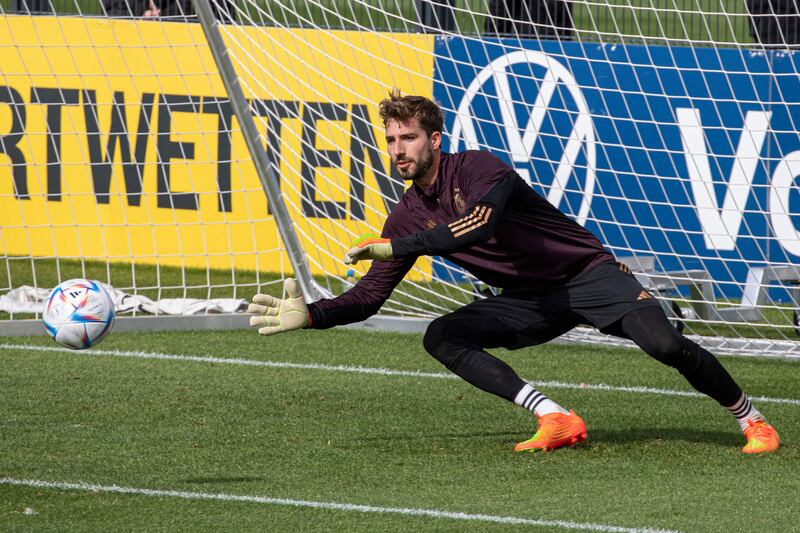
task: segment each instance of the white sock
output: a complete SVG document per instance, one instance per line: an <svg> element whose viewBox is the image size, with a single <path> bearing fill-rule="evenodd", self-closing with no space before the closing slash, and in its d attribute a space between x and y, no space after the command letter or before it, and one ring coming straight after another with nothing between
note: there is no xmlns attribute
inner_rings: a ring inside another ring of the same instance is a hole
<svg viewBox="0 0 800 533"><path fill-rule="evenodd" d="M751 403L748 396L743 392L742 395L736 403L727 408L736 418L742 430L747 429L749 420L755 421L760 420L766 420L763 416Z"/></svg>
<svg viewBox="0 0 800 533"><path fill-rule="evenodd" d="M521 406L526 409L533 412L538 416L542 416L553 413L559 413L568 414L569 412L553 401L529 384L525 384L515 397L514 403Z"/></svg>

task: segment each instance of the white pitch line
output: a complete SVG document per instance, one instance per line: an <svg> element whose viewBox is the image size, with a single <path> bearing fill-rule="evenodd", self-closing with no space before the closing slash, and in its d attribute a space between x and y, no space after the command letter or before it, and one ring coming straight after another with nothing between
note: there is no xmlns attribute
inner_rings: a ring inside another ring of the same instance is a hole
<svg viewBox="0 0 800 533"><path fill-rule="evenodd" d="M115 485L101 485L83 482L73 483L24 479L0 478L0 485L9 485L48 489L71 490L148 496L153 497L170 497L194 500L211 500L241 502L351 512L420 516L430 518L531 526L616 533L678 533L672 530L645 528L634 528L592 523L526 518L522 517L464 513L430 509L385 507L357 504L313 501L246 495L195 492L126 487Z"/></svg>
<svg viewBox="0 0 800 533"><path fill-rule="evenodd" d="M461 379L452 373L397 370L382 368L344 365L328 365L313 363L295 363L276 361L265 361L236 358L224 358L208 356L184 355L153 352L91 349L80 351L54 346L30 345L8 343L0 345L0 349L9 349L66 353L83 356L105 356L176 361L292 369L313 370L332 372L342 372L388 376L445 379ZM573 383L554 381L528 381L534 386L543 388L633 393L678 397L707 398L700 392L638 386L617 386L600 383ZM757 396L750 399L759 402L800 406L800 399Z"/></svg>

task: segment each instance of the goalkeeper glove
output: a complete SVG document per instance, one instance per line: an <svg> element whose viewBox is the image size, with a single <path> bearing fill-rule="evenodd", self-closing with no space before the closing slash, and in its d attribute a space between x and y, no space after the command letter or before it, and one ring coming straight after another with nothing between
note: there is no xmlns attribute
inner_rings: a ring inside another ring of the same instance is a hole
<svg viewBox="0 0 800 533"><path fill-rule="evenodd" d="M361 260L375 260L384 261L393 259L393 252L390 239L379 238L373 235L362 235L359 239L347 253L344 259L345 264L356 264Z"/></svg>
<svg viewBox="0 0 800 533"><path fill-rule="evenodd" d="M280 299L264 294L256 294L252 299L252 303L248 307L248 312L257 316L250 316L250 326L259 326L258 333L262 335L268 335L300 329L308 325L308 310L295 279L289 278L284 281L284 288L287 298Z"/></svg>

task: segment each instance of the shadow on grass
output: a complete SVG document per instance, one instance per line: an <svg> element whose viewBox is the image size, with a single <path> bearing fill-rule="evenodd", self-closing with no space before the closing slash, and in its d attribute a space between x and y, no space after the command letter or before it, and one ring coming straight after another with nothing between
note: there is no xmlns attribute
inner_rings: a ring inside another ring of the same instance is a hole
<svg viewBox="0 0 800 533"><path fill-rule="evenodd" d="M707 431L688 428L646 428L642 427L622 430L596 429L589 428L589 444L596 444L604 443L609 444L620 444L640 442L648 442L665 443L679 441L693 443L713 444L726 447L744 445L744 437L734 427L729 431Z"/></svg>
<svg viewBox="0 0 800 533"><path fill-rule="evenodd" d="M178 481L183 483L200 484L211 484L234 483L257 482L263 481L267 478L255 476L241 476L237 477L207 477L183 479Z"/></svg>
<svg viewBox="0 0 800 533"><path fill-rule="evenodd" d="M744 445L744 437L732 427L730 431L707 431L688 428L652 428L640 427L620 430L597 428L590 428L588 438L585 446L600 445L616 445L638 443L668 444L672 442L679 442L710 444L722 447L740 447ZM366 437L360 438L355 441L364 445L375 442L388 441L438 442L450 440L460 441L474 439L495 439L506 444L529 438L532 433L526 433L522 431L497 431L489 432L435 433Z"/></svg>
<svg viewBox="0 0 800 533"><path fill-rule="evenodd" d="M406 434L390 436L386 436L366 437L357 439L358 441L365 442L394 441L421 441L441 439L459 439L505 437L514 437L519 436L520 431L499 431L497 432L475 432L453 433L410 434Z"/></svg>

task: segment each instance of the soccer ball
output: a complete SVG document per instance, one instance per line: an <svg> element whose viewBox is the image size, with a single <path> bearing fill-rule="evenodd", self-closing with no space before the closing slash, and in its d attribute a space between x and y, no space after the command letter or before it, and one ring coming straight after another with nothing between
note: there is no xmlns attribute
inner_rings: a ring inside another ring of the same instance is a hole
<svg viewBox="0 0 800 533"><path fill-rule="evenodd" d="M114 304L107 290L96 281L83 279L71 279L60 284L52 290L46 301L43 319L46 329L56 342L71 349L83 349L91 347L101 341L111 330L115 317Z"/></svg>

